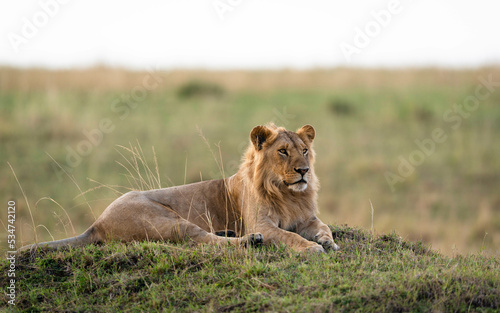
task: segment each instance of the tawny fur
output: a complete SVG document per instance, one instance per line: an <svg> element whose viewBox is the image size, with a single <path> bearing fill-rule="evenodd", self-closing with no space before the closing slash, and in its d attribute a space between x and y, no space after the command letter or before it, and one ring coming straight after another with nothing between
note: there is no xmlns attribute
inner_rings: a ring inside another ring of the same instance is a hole
<svg viewBox="0 0 500 313"><path fill-rule="evenodd" d="M330 229L317 218L317 194L319 183L314 171L314 152L312 148L315 132L313 126L307 125L294 132L270 124L255 127L250 134L250 144L244 156L242 164L236 174L226 179L206 181L185 185L155 190L129 192L112 202L88 230L79 236L62 240L25 246L21 250L31 249L40 246L56 247L67 246L77 246L113 240L128 242L136 240L179 241L191 240L201 243L219 243L244 244L262 241L262 235L264 244L284 244L297 251L314 252L322 252L326 249L338 250L338 246L334 243ZM216 236L215 231L230 230L237 234L237 238Z"/></svg>

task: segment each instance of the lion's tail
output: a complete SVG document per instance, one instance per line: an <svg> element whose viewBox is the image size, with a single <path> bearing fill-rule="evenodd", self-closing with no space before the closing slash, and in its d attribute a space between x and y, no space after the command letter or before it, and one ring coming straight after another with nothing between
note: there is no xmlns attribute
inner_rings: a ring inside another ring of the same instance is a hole
<svg viewBox="0 0 500 313"><path fill-rule="evenodd" d="M34 250L38 248L38 247L43 248L45 247L52 248L69 247L67 246L75 247L82 246L94 243L98 243L102 241L97 234L94 227L90 227L81 235L65 239L47 242L37 243L29 245L24 246L19 249L18 248L18 252L29 250Z"/></svg>

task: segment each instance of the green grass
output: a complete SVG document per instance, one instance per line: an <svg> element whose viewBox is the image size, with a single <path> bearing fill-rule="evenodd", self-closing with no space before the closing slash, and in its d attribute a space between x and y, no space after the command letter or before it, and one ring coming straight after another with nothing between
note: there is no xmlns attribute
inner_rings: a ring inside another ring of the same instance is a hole
<svg viewBox="0 0 500 313"><path fill-rule="evenodd" d="M15 310L21 312L85 312L89 311L118 312L304 312L497 312L500 307L500 263L498 259L478 255L447 257L433 251L421 242L409 242L394 234L374 236L366 231L345 226L333 226L332 230L336 241L342 247L341 251L318 255L301 255L282 247L237 248L225 246L139 242L125 244L113 242L99 247L93 245L77 249L44 251L36 253L25 252L18 256L16 275L18 291ZM7 270L7 261L1 261L1 272ZM7 287L4 278L0 283L2 291ZM5 296L2 305L7 305Z"/></svg>

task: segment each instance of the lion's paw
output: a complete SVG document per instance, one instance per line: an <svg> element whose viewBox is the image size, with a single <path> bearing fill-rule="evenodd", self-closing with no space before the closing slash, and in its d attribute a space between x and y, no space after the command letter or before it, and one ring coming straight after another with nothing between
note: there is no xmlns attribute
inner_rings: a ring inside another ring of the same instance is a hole
<svg viewBox="0 0 500 313"><path fill-rule="evenodd" d="M252 233L254 234L249 234L242 237L241 240L241 245L246 247L247 246L258 246L264 243L264 238L262 234L260 233Z"/></svg>
<svg viewBox="0 0 500 313"><path fill-rule="evenodd" d="M321 238L318 242L325 250L330 250L337 251L341 248L336 244L335 244L333 240L330 238L326 237L325 239Z"/></svg>
<svg viewBox="0 0 500 313"><path fill-rule="evenodd" d="M321 236L318 240L319 235L316 235L315 239L317 239L315 241L322 246L325 250L329 250L338 251L340 248L333 240L330 236L326 235Z"/></svg>

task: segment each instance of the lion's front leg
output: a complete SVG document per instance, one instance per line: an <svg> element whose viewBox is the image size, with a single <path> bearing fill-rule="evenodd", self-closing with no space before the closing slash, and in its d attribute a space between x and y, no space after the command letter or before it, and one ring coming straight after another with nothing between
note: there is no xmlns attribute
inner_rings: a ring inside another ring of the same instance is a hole
<svg viewBox="0 0 500 313"><path fill-rule="evenodd" d="M270 244L278 245L282 243L296 251L301 252L317 252L321 253L325 252L324 248L316 242L310 241L305 239L296 233L292 232L276 227L272 227L267 229L259 228L264 237L264 244Z"/></svg>
<svg viewBox="0 0 500 313"><path fill-rule="evenodd" d="M312 218L305 222L297 226L297 232L303 237L309 240L316 242L322 246L325 250L331 249L335 251L340 250L339 246L335 244L334 239L333 241L332 233L328 226L322 222L314 215Z"/></svg>
<svg viewBox="0 0 500 313"><path fill-rule="evenodd" d="M326 250L319 244L315 242L308 240L296 233L279 228L277 224L267 219L260 219L257 224L254 231L258 232L262 234L264 238L264 244L268 245L269 244L279 245L280 243L284 244L289 247L296 251L308 253L311 252L322 253Z"/></svg>

